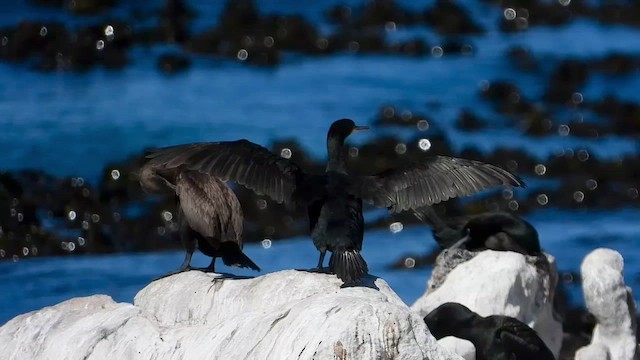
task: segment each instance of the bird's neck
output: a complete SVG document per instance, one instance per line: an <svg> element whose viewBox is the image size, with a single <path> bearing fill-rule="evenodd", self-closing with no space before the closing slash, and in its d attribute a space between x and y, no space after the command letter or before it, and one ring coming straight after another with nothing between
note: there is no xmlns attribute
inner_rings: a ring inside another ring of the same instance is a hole
<svg viewBox="0 0 640 360"><path fill-rule="evenodd" d="M343 173L347 174L346 167L346 161L344 157L342 149L344 144L344 139L337 138L333 137L328 137L327 142L328 157L328 161L326 169L327 172L331 171Z"/></svg>
<svg viewBox="0 0 640 360"><path fill-rule="evenodd" d="M469 341L475 346L477 350L482 343L481 336L482 334L478 333L471 322L461 325L459 324L456 328L452 336Z"/></svg>

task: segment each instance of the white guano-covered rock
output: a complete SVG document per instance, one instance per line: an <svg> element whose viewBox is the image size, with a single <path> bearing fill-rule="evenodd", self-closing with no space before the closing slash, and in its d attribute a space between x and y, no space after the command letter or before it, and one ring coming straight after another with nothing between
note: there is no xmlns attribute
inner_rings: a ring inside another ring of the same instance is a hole
<svg viewBox="0 0 640 360"><path fill-rule="evenodd" d="M180 274L153 282L136 295L134 304L116 303L108 296L100 295L75 299L16 317L0 328L0 359L232 359L406 359L457 360L462 358L441 348L429 333L422 319L408 308L382 279L368 278L371 287L340 288L342 282L332 275L289 270L249 279L214 279L217 275L205 274L195 271Z"/></svg>
<svg viewBox="0 0 640 360"><path fill-rule="evenodd" d="M585 257L581 266L583 293L587 309L596 319L596 325L594 329L591 344L576 353L576 360L600 360L601 353L608 353L610 360L634 360L639 358L638 346L636 342L636 305L629 287L625 286L623 274L624 260L619 252L609 249L601 248L593 251Z"/></svg>
<svg viewBox="0 0 640 360"><path fill-rule="evenodd" d="M554 257L547 255L548 262L532 257L513 252L487 250L476 253L463 250L441 252L436 262L432 276L428 283L426 293L411 306L422 318L440 305L447 302L461 303L482 316L503 315L514 317L532 327L557 358L560 350L562 339L562 324L553 316L553 298L557 275ZM437 341L443 346L469 360L475 358L475 349L469 341L448 337Z"/></svg>

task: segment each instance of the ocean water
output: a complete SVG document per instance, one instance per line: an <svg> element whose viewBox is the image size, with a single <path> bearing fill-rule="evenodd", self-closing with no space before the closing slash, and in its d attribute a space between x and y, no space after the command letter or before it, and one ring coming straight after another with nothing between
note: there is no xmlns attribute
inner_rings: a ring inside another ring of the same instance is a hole
<svg viewBox="0 0 640 360"><path fill-rule="evenodd" d="M98 69L85 73L38 73L21 64L0 63L0 170L35 168L60 176L81 176L94 181L106 163L121 160L150 146L161 146L198 141L246 139L263 144L282 138L296 138L313 154L324 158L326 130L333 120L346 117L369 125L382 104L391 104L430 116L433 127L444 130L457 150L472 145L487 151L497 146L523 148L541 158L558 149L582 146L600 158L609 158L637 152L637 140L612 135L595 141L555 135L535 140L503 126L503 121L478 95L481 81L503 79L516 83L528 99L541 95L552 63L564 58L594 59L615 52L640 54L640 30L617 26L606 27L583 19L561 28L535 27L522 34L502 34L495 29L502 9L475 1L462 1L476 20L489 30L484 35L467 37L476 50L474 56L414 57L340 55L315 58L288 53L282 65L268 70L216 59L194 56L191 70L167 77L154 67L158 54L175 49L170 46L136 47L130 52L131 64L121 71ZM182 261L182 252L33 259L0 263L0 325L15 315L78 296L106 293L118 301L131 301L134 295L153 278L177 267ZM544 248L557 257L560 270L577 272L581 259L592 249L603 246L619 250L625 258L625 278L637 295L640 291L639 211L627 209L591 212L572 212L549 209L526 217L538 228ZM405 271L389 269L390 263L410 252L426 252L433 244L427 228L416 225L394 235L384 230L367 232L364 251L372 273L386 279L408 304L423 293L430 270ZM308 239L298 238L275 242L266 250L259 244L247 245L247 253L267 272L291 268L310 268L317 261L315 248ZM593 76L581 91L587 101L611 94L630 101L640 101L640 76L613 77ZM77 23L91 22L93 18L73 18L61 11L30 7L26 1L2 2L0 25L14 24L20 19L60 20ZM322 11L343 1L328 0L313 2L312 7L300 1L258 1L264 12L302 13L329 31L332 27L322 21ZM517 71L503 54L512 45L526 46L545 64L541 76ZM495 120L489 130L466 134L455 129L453 121L463 108L470 108L483 117ZM193 25L195 31L212 25L224 2L196 6L201 13ZM433 46L443 40L426 27L399 28L388 37L422 36ZM391 131L408 137L407 130L374 129L349 141L356 144ZM127 14L136 2L127 2L113 14ZM581 302L579 288L571 288L573 302ZM418 5L405 0L406 5L423 9L431 0ZM252 273L223 267L219 268L248 276Z"/></svg>

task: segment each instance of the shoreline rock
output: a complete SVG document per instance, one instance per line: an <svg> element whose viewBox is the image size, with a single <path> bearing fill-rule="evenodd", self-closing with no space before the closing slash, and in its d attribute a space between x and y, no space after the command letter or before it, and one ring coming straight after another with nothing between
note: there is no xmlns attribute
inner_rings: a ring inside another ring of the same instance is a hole
<svg viewBox="0 0 640 360"><path fill-rule="evenodd" d="M150 358L180 359L219 358L223 359L258 358L343 359L360 358L453 360L461 358L444 350L430 334L422 319L405 305L384 280L371 276L365 279L365 287L340 288L341 282L333 275L287 270L253 278L236 278L218 279L219 275L206 274L194 271L176 275L153 282L138 293L133 304L115 303L109 296L101 295L73 299L16 317L0 328L0 340L8 359L60 359Z"/></svg>

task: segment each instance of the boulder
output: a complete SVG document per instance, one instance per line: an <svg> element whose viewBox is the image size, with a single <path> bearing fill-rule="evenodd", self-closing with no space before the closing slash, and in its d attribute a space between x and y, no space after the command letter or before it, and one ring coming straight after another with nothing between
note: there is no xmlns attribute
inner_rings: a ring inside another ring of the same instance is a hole
<svg viewBox="0 0 640 360"><path fill-rule="evenodd" d="M636 305L630 288L625 286L623 274L624 261L620 253L614 250L603 248L599 248L588 254L582 262L581 269L583 291L586 307L596 320L591 344L577 351L576 360L598 360L605 359L601 354L607 354L606 359L617 360L637 360L640 354L636 340Z"/></svg>
<svg viewBox="0 0 640 360"><path fill-rule="evenodd" d="M342 282L333 275L287 270L253 278L236 278L193 271L179 274L152 282L135 296L134 304L116 303L108 296L102 295L74 299L16 317L0 328L0 345L4 359L268 359L404 359L459 360L459 356L450 353L439 346L420 317L409 309L381 278L369 277L365 279L366 287L341 287Z"/></svg>
<svg viewBox="0 0 640 360"><path fill-rule="evenodd" d="M487 250L478 252L457 249L443 251L438 257L424 295L411 306L422 318L444 302L459 302L482 316L497 315L511 316L527 324L534 329L557 358L562 340L562 323L554 317L553 303L554 291L557 280L557 274L554 257L545 254L547 259L511 252ZM437 341L444 347L468 359L475 359L475 349L469 341L448 337Z"/></svg>

